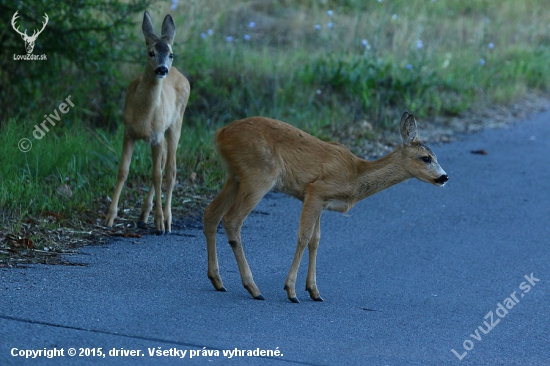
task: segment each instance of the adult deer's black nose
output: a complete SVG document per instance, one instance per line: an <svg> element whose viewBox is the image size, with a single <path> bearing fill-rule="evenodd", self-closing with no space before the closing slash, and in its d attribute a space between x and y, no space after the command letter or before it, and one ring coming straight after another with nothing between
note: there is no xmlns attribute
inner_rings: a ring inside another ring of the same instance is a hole
<svg viewBox="0 0 550 366"><path fill-rule="evenodd" d="M159 66L155 71L156 75L161 76L166 76L168 72L168 68L165 66Z"/></svg>
<svg viewBox="0 0 550 366"><path fill-rule="evenodd" d="M439 184L443 184L449 180L449 178L447 174L443 174L445 175L442 175L436 179L435 178L435 183Z"/></svg>

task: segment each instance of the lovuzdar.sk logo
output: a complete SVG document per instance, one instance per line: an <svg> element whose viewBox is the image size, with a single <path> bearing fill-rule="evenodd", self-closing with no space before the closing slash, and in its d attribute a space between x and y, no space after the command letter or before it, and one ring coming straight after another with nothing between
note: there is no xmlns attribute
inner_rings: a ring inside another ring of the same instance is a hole
<svg viewBox="0 0 550 366"><path fill-rule="evenodd" d="M46 60L47 58L45 54L41 55L33 55L32 53L34 49L35 43L37 38L45 28L48 22L49 18L47 14L43 16L44 19L41 30L34 30L32 35L28 36L26 28L24 32L19 31L19 26L16 26L16 21L19 16L17 10L12 18L11 23L12 27L21 36L25 43L26 55L14 55L14 60Z"/></svg>

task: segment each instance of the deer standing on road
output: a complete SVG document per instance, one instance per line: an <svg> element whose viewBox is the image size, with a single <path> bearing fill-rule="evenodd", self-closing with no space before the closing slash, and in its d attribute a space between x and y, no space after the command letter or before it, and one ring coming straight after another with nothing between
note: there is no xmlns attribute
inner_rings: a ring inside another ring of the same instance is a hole
<svg viewBox="0 0 550 366"><path fill-rule="evenodd" d="M297 303L295 287L298 270L305 247L309 247L309 264L306 282L306 289L313 300L322 301L316 282L316 254L320 238L320 219L323 209L341 212L347 212L359 201L398 183L414 178L442 187L449 178L437 161L436 156L430 148L420 142L417 137L417 125L413 115L406 112L401 117L400 128L402 144L387 156L372 162L358 158L343 146L337 143L324 142L286 123L263 117L254 117L236 121L218 130L215 136L215 143L228 172L227 179L220 193L205 210L203 218L208 258L208 276L217 291L226 291L219 273L216 246L216 229L221 220L238 265L243 285L255 299L264 299L254 281L243 250L240 232L244 220L267 192L274 189L297 198L303 202L299 225L297 249L284 288L290 301Z"/></svg>
<svg viewBox="0 0 550 366"><path fill-rule="evenodd" d="M124 133L123 148L116 186L111 204L104 224L111 227L117 215L120 194L127 177L136 140L143 139L151 145L153 166L152 168L153 184L143 205L138 222L139 227L144 227L153 206L153 195L155 194L155 206L154 219L157 235L171 232L171 199L176 176L176 153L181 132L182 122L190 91L189 81L172 65L173 58L172 47L175 34L175 27L171 16L167 14L163 21L161 38L155 34L149 13L145 11L142 26L145 38L147 63L144 73L131 83L127 88L124 110ZM166 205L163 213L161 195L162 171L165 167L166 181Z"/></svg>

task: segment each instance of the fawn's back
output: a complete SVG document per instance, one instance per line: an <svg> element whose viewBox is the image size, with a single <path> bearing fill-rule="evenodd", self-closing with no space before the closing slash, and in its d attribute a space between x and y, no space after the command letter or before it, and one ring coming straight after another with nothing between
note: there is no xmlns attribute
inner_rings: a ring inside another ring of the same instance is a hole
<svg viewBox="0 0 550 366"><path fill-rule="evenodd" d="M350 180L348 176L350 172L356 172L356 164L359 159L340 144L325 142L286 123L265 117L253 117L233 122L217 131L215 140L217 148L230 174L241 180L271 180L273 184L272 188L297 198L303 200L308 184L317 181L333 181L337 184L345 185Z"/></svg>

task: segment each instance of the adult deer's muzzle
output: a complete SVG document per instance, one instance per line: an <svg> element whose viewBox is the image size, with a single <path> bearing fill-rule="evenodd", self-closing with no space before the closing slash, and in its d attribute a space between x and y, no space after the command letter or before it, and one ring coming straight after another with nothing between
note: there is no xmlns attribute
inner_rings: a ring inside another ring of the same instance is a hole
<svg viewBox="0 0 550 366"><path fill-rule="evenodd" d="M168 68L165 66L159 66L159 67L155 69L155 74L160 77L165 77L168 73Z"/></svg>

